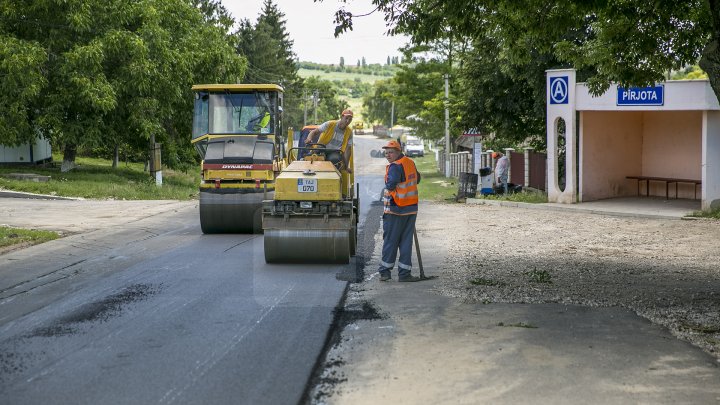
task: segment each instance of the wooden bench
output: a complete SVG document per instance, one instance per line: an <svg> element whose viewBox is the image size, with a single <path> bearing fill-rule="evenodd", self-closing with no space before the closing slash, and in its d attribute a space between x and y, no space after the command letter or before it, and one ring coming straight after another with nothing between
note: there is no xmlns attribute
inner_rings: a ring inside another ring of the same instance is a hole
<svg viewBox="0 0 720 405"><path fill-rule="evenodd" d="M650 182L664 182L666 186L666 199L669 199L669 185L673 183L675 184L675 196L677 199L677 184L680 183L694 184L694 198L697 199L696 192L697 194L697 186L702 184L700 180L688 179L683 179L662 177L644 176L626 176L627 179L631 179L638 180L638 195L640 195L640 183L645 180L646 184L646 196L649 196L649 186Z"/></svg>

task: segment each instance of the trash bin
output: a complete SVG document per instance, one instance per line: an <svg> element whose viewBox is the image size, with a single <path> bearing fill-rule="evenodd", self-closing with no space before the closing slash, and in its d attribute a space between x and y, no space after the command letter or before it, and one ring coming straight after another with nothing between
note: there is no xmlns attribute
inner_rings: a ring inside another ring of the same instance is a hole
<svg viewBox="0 0 720 405"><path fill-rule="evenodd" d="M477 190L478 175L471 173L461 172L459 175L459 187L458 192L456 196L456 201L465 198L475 198Z"/></svg>
<svg viewBox="0 0 720 405"><path fill-rule="evenodd" d="M494 194L493 186L492 169L489 167L485 167L480 169L479 174L480 172L480 193L483 195L487 195Z"/></svg>

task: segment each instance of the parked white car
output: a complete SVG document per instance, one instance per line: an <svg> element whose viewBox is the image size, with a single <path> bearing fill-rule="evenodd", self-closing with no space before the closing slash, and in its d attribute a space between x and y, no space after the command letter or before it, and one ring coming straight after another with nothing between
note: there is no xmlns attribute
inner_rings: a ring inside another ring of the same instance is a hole
<svg viewBox="0 0 720 405"><path fill-rule="evenodd" d="M421 157L424 156L424 144L423 140L414 136L407 136L406 138L405 149L404 154L410 157L419 156Z"/></svg>

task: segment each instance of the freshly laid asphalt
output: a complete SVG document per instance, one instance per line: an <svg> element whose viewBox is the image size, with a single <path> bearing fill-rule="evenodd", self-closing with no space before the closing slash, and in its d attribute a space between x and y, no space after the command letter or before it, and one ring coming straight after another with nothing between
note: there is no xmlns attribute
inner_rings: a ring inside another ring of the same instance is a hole
<svg viewBox="0 0 720 405"><path fill-rule="evenodd" d="M591 308L553 304L534 305L512 304L472 304L459 302L433 291L438 279L416 283L380 283L375 272L382 240L377 234L374 254L367 267L365 280L350 285L344 308L349 311L369 303L381 319L359 319L346 326L339 341L327 354L323 382L311 392L310 402L331 404L426 403L468 404L486 403L503 404L532 403L560 404L677 403L701 404L720 403L720 370L718 361L698 348L677 339L666 330L622 308ZM63 208L42 211L25 198L2 198L0 225L60 230L80 234L107 226L120 226L124 223L155 218L170 210L186 210L193 213L196 202L172 202L52 201ZM443 276L439 271L448 254L432 238L440 238L442 232L423 237L423 262L426 275ZM661 214L638 211L631 200L615 202L614 208L604 208L611 215L655 215L678 218L695 208L683 207L676 213L660 209ZM424 205L417 227L431 230L442 225L439 211ZM0 286L22 283L20 279L0 280ZM536 209L564 209L554 205L536 205ZM601 208L585 206L596 211Z"/></svg>

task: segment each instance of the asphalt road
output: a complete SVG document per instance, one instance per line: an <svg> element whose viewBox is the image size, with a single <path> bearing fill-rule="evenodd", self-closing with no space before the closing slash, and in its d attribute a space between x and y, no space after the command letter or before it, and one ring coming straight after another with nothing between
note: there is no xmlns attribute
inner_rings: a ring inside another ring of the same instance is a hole
<svg viewBox="0 0 720 405"><path fill-rule="evenodd" d="M347 265L267 265L264 260L262 235L203 235L198 224L197 202L173 203L160 210L157 204L3 199L0 223L53 229L52 220L63 224L54 228L76 233L71 236L0 256L0 404L203 403L294 404L300 402L333 322L334 310L341 303L348 279L360 272L373 246L359 246L360 254ZM372 242L380 218L373 215L368 223L365 216L376 206L382 181L378 175L359 176L361 187L361 244ZM115 206L108 215L97 215L98 206Z"/></svg>

